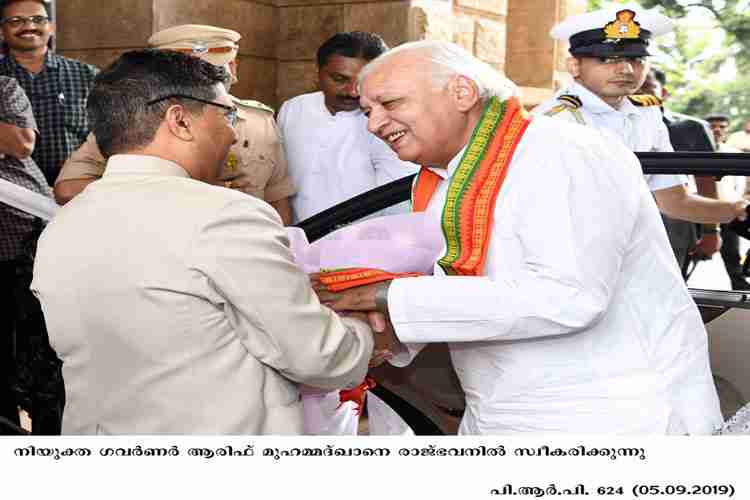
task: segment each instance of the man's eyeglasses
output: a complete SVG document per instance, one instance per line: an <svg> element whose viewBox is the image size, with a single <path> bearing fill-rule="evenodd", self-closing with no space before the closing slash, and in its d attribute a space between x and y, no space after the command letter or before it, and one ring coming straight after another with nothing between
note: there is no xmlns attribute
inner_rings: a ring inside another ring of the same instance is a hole
<svg viewBox="0 0 750 500"><path fill-rule="evenodd" d="M172 94L166 96L160 97L152 100L147 103L147 105L152 105L165 100L172 99L186 99L191 100L205 104L216 106L225 110L224 116L233 128L236 123L238 115L238 108L192 96L181 94Z"/></svg>
<svg viewBox="0 0 750 500"><path fill-rule="evenodd" d="M26 25L27 23L39 26L45 25L49 22L49 18L47 16L39 15L38 15L28 17L24 16L16 16L5 18L0 22L2 24L8 26L12 28L17 28Z"/></svg>

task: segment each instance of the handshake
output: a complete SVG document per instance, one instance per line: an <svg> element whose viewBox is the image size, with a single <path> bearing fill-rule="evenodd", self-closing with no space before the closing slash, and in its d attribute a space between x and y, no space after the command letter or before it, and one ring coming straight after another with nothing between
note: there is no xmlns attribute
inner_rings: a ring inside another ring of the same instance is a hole
<svg viewBox="0 0 750 500"><path fill-rule="evenodd" d="M387 306L385 299L390 280L348 288L343 290L334 291L321 280L321 273L311 273L310 278L311 286L316 293L321 303L329 307L342 316L355 318L369 324L374 333L374 347L372 356L369 363L369 367L375 367L392 358L399 349L400 345L388 315ZM379 296L384 299L378 300Z"/></svg>

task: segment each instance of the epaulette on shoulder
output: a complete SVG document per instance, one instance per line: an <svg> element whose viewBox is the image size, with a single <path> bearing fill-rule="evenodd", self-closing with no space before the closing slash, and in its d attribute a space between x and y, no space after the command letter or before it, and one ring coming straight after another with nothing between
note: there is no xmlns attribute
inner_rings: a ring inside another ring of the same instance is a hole
<svg viewBox="0 0 750 500"><path fill-rule="evenodd" d="M642 107L657 106L662 106L662 100L657 97L647 94L642 95L631 95L627 98L636 106Z"/></svg>
<svg viewBox="0 0 750 500"><path fill-rule="evenodd" d="M581 108L583 105L582 100L578 96L571 94L563 94L559 96L558 95L557 100L567 107L575 109Z"/></svg>
<svg viewBox="0 0 750 500"><path fill-rule="evenodd" d="M586 124L580 110L583 105L582 100L577 95L571 94L562 94L556 98L560 104L553 107L544 114L551 117L563 112L567 112L571 114L577 123Z"/></svg>
<svg viewBox="0 0 750 500"><path fill-rule="evenodd" d="M233 96L232 95L232 99L235 104L242 107L262 110L274 114L274 109L258 101L245 99L240 99Z"/></svg>

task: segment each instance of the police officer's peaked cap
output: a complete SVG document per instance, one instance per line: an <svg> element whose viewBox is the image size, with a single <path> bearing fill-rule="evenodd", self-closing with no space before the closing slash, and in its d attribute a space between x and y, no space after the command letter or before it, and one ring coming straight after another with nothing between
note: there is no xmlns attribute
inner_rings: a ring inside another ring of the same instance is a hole
<svg viewBox="0 0 750 500"><path fill-rule="evenodd" d="M550 34L554 39L570 41L570 53L575 56L606 57L640 57L652 55L647 50L650 38L672 32L675 23L669 18L657 12L645 9L635 4L626 4L568 17L552 29Z"/></svg>
<svg viewBox="0 0 750 500"><path fill-rule="evenodd" d="M241 35L236 31L205 25L186 24L168 28L153 34L148 40L148 45L154 48L175 50L193 55L217 66L223 66L237 58L238 45Z"/></svg>

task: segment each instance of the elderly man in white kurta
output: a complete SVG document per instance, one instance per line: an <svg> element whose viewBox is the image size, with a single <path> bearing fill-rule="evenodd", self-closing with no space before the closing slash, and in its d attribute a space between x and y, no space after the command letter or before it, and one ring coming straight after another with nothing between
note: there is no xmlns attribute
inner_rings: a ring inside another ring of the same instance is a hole
<svg viewBox="0 0 750 500"><path fill-rule="evenodd" d="M369 116L369 129L391 145L401 158L425 165L414 187L414 206L441 220L445 242L431 277L403 278L341 294L320 294L338 309L377 309L389 313L395 331L393 364L407 364L423 342L449 342L452 361L466 395L466 410L458 432L465 434L501 434L541 432L664 434L709 433L722 422L709 365L706 334L698 312L678 272L658 212L633 154L617 143L608 143L587 128L539 117L528 118L515 98L513 84L457 46L442 42L416 42L400 46L364 68L361 75L362 107Z"/></svg>

